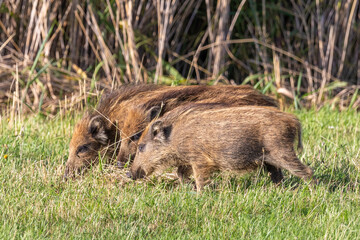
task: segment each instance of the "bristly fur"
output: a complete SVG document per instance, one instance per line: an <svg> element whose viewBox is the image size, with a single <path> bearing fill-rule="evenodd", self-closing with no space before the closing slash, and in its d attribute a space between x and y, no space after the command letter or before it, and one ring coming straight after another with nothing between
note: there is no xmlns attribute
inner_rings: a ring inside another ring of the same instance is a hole
<svg viewBox="0 0 360 240"><path fill-rule="evenodd" d="M153 91L162 88L163 86L151 84L140 84L136 85L123 85L121 86L117 89L109 93L102 97L97 107L95 112L92 114L96 114L100 113L105 116L109 116L112 112L117 110L116 107L122 102L129 100L134 97L140 93L144 92Z"/></svg>
<svg viewBox="0 0 360 240"><path fill-rule="evenodd" d="M312 179L312 170L300 162L296 155L294 145L297 140L301 147L301 124L294 115L282 112L274 108L257 106L230 107L222 104L201 104L191 103L179 107L167 113L162 117L150 123L139 140L142 150L137 152L135 159L131 168L131 174L135 178L150 174L156 169L170 166L184 168L181 173L183 177L193 172L198 191L208 182L212 172L217 170L250 171L262 165L269 171L272 181L279 184L283 177L281 168L288 170L294 175L308 180Z"/></svg>
<svg viewBox="0 0 360 240"><path fill-rule="evenodd" d="M80 166L87 165L90 159L95 159L91 164L96 164L98 155L96 151L112 146L108 152L111 157L114 153L112 149L118 149L125 145L126 141L131 141L131 146L135 149L131 149L130 153L136 153L136 146L137 139L131 139L128 133L134 129L144 129L151 119L148 115L150 110L151 116L160 116L178 106L192 102L207 103L211 102L238 105L249 105L278 106L273 99L258 92L249 86L185 86L173 87L141 84L143 85L125 85L103 97L96 109L92 111L80 121L74 132L70 145L70 153L67 165L72 166L76 166L75 169ZM96 136L92 136L87 130L92 119L101 119L101 131ZM83 153L81 157L74 155L77 149L85 144L91 144L95 150ZM151 110L156 106L161 110L158 114L154 114ZM140 109L139 113L134 113L133 109ZM128 159L127 152L125 152L124 158ZM123 156L119 154L119 159ZM121 144L119 142L121 136Z"/></svg>
<svg viewBox="0 0 360 240"><path fill-rule="evenodd" d="M132 137L142 132L151 120L148 116L148 110L154 106L161 106L161 110L158 115L159 116L179 106L190 103L217 104L229 106L251 106L255 105L273 107L277 107L276 101L270 97L264 95L255 90L250 86L245 85L243 86L207 86L179 87L165 90L161 89L160 94L154 93L151 97L147 98L135 105L129 106L123 125L122 132L123 139L118 156L118 161L122 164L126 163L129 159L131 160L135 157L137 148L137 140Z"/></svg>

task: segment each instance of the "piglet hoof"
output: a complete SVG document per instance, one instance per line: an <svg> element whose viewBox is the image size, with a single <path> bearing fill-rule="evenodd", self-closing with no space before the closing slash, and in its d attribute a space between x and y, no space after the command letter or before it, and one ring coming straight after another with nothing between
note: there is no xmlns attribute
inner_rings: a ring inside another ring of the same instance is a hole
<svg viewBox="0 0 360 240"><path fill-rule="evenodd" d="M68 167L66 167L65 170L65 172L62 178L63 182L67 182L67 181L69 177L69 172L70 172Z"/></svg>
<svg viewBox="0 0 360 240"><path fill-rule="evenodd" d="M119 169L123 169L125 165L125 164L119 161L118 160L116 165Z"/></svg>
<svg viewBox="0 0 360 240"><path fill-rule="evenodd" d="M132 175L130 171L126 173L126 175L128 178L132 178Z"/></svg>
<svg viewBox="0 0 360 240"><path fill-rule="evenodd" d="M310 179L310 184L311 188L315 189L319 184L319 182L317 178L313 177Z"/></svg>
<svg viewBox="0 0 360 240"><path fill-rule="evenodd" d="M65 174L62 178L63 183L64 182L67 182L68 180L68 178Z"/></svg>

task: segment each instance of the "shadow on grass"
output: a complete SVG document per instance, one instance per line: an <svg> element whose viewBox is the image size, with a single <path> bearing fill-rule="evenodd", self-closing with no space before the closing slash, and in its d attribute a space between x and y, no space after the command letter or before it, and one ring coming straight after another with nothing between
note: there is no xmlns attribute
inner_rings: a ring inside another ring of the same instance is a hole
<svg viewBox="0 0 360 240"><path fill-rule="evenodd" d="M347 175L340 171L336 171L332 174L322 174L317 176L319 183L324 186L330 191L332 192L341 190L357 192L360 190L360 183L359 179L350 177L351 176Z"/></svg>

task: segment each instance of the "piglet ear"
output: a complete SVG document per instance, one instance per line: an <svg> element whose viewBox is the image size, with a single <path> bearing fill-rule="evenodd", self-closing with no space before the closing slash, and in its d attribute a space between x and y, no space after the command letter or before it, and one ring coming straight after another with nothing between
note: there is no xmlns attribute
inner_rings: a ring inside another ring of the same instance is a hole
<svg viewBox="0 0 360 240"><path fill-rule="evenodd" d="M102 144L105 145L107 144L108 138L105 131L105 120L102 116L98 115L91 118L89 123L88 130L92 137Z"/></svg>
<svg viewBox="0 0 360 240"><path fill-rule="evenodd" d="M151 126L150 133L151 131L151 139L156 140L156 139L161 140L165 140L165 137L163 133L163 122L160 120L156 120Z"/></svg>
<svg viewBox="0 0 360 240"><path fill-rule="evenodd" d="M154 119L160 115L161 111L161 107L159 106L155 106L151 108L150 108L147 113L147 117L149 121L153 120Z"/></svg>
<svg viewBox="0 0 360 240"><path fill-rule="evenodd" d="M151 130L150 128L151 134L151 139L154 140L164 141L167 140L170 134L171 130L171 126L164 127L163 124L164 123L160 120L156 120L151 126Z"/></svg>

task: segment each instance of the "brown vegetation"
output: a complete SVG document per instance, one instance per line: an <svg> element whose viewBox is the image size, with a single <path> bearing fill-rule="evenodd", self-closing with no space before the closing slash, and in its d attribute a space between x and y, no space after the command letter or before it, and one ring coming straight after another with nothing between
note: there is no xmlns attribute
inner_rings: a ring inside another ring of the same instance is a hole
<svg viewBox="0 0 360 240"><path fill-rule="evenodd" d="M359 29L360 9L358 0L331 1L270 1L236 0L198 1L192 0L170 1L159 0L153 1L114 0L100 1L57 0L49 1L20 1L8 0L0 2L0 103L2 107L11 105L13 113L26 111L39 112L50 116L61 109L82 106L104 89L113 89L124 83L135 82L150 82L172 84L206 83L210 84L225 83L250 83L268 93L289 99L297 105L305 103L320 106L325 102L344 108L350 106L355 108L359 106L358 86L360 82L360 64Z"/></svg>

